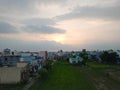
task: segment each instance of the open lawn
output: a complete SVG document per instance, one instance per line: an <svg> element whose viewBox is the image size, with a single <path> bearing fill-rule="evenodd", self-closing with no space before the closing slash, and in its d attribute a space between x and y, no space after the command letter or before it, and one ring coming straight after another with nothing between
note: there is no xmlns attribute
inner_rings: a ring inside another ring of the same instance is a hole
<svg viewBox="0 0 120 90"><path fill-rule="evenodd" d="M48 79L42 82L38 81L29 89L32 90L95 90L95 89L92 83L85 77L84 76L82 73L81 71L80 73L80 67L73 66L69 64L66 62L59 62L61 61L58 62L54 65L52 70L50 74L49 75Z"/></svg>

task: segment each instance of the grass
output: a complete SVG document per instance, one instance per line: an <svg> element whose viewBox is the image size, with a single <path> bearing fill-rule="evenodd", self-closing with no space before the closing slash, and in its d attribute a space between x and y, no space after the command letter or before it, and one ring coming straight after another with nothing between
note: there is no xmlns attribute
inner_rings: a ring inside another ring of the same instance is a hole
<svg viewBox="0 0 120 90"><path fill-rule="evenodd" d="M47 79L43 81L37 80L34 84L29 90L120 90L120 66L118 65L110 65L94 62L87 62L87 66L81 67L71 65L64 61L57 61L53 66L52 70L50 71ZM0 90L22 90L23 86L24 85L0 85Z"/></svg>
<svg viewBox="0 0 120 90"><path fill-rule="evenodd" d="M16 85L0 85L0 90L22 90L22 89L24 85L20 84Z"/></svg>
<svg viewBox="0 0 120 90"><path fill-rule="evenodd" d="M87 65L90 66L90 67L98 70L99 69L106 69L110 68L110 65L106 64L104 64L96 62L87 62Z"/></svg>
<svg viewBox="0 0 120 90"><path fill-rule="evenodd" d="M89 62L87 63L89 67L88 66L85 71L85 68L81 69L81 73L82 71L86 77L90 80L91 80L94 85L95 86L97 90L120 90L120 80L119 75L120 77L120 73L119 69L120 71L120 66L110 65L100 63L94 62Z"/></svg>
<svg viewBox="0 0 120 90"><path fill-rule="evenodd" d="M46 80L41 83L38 81L29 89L32 90L95 90L94 86L93 86L89 80L87 80L82 73L81 71L80 73L80 68L78 67L73 66L65 62L57 62L54 66L50 74L49 75L48 79Z"/></svg>

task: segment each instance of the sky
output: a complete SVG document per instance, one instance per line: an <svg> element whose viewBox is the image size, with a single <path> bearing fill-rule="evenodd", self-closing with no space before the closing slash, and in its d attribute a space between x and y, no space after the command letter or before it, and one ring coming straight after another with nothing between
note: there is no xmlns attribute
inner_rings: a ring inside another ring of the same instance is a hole
<svg viewBox="0 0 120 90"><path fill-rule="evenodd" d="M120 0L0 0L0 50L2 50L6 48L9 48L13 50L18 50L37 51L46 50L51 51L64 50L62 51L80 50L84 49L91 50L93 50L116 49L114 50L120 49Z"/></svg>

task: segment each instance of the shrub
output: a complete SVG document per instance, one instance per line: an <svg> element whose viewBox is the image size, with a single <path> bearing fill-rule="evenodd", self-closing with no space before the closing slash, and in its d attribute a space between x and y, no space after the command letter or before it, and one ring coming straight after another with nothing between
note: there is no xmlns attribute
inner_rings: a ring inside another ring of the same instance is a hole
<svg viewBox="0 0 120 90"><path fill-rule="evenodd" d="M86 61L88 61L84 59L82 62L82 65L86 65Z"/></svg>
<svg viewBox="0 0 120 90"><path fill-rule="evenodd" d="M46 79L48 77L48 73L47 69L43 68L38 71L38 72L40 76L41 79Z"/></svg>
<svg viewBox="0 0 120 90"><path fill-rule="evenodd" d="M19 83L23 85L28 83L28 78L24 79Z"/></svg>
<svg viewBox="0 0 120 90"><path fill-rule="evenodd" d="M48 61L43 65L43 69L44 68L48 70L50 70L52 66L52 62L53 63L50 59L50 61Z"/></svg>

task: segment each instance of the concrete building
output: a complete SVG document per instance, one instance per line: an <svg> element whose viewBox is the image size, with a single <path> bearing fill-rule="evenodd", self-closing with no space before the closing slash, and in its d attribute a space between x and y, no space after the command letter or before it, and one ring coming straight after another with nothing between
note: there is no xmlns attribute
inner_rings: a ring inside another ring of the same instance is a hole
<svg viewBox="0 0 120 90"><path fill-rule="evenodd" d="M2 67L3 63L1 59L1 56L0 58L0 67Z"/></svg>
<svg viewBox="0 0 120 90"><path fill-rule="evenodd" d="M20 58L20 62L21 61L29 62L32 66L32 61L36 59L35 58L34 56L21 56Z"/></svg>
<svg viewBox="0 0 120 90"><path fill-rule="evenodd" d="M16 66L16 65L19 61L20 60L20 56L18 55L2 55L1 57L1 61L4 67L5 66Z"/></svg>
<svg viewBox="0 0 120 90"><path fill-rule="evenodd" d="M19 52L20 56L24 56L22 57L27 56L31 56L33 54L30 52Z"/></svg>
<svg viewBox="0 0 120 90"><path fill-rule="evenodd" d="M47 51L40 51L39 55L41 58L42 56L44 60L47 60L48 56L48 55Z"/></svg>
<svg viewBox="0 0 120 90"><path fill-rule="evenodd" d="M79 56L77 56L73 58L69 58L69 63L74 64L72 63L76 64L75 63L77 64L78 62L82 62L83 60L84 59Z"/></svg>
<svg viewBox="0 0 120 90"><path fill-rule="evenodd" d="M0 84L16 84L23 80L27 79L29 77L29 73L30 67L28 63L24 62L20 62L19 64L18 62L16 67L0 67Z"/></svg>
<svg viewBox="0 0 120 90"><path fill-rule="evenodd" d="M3 55L10 55L11 54L11 50L7 48L3 50Z"/></svg>

